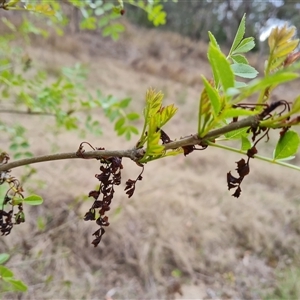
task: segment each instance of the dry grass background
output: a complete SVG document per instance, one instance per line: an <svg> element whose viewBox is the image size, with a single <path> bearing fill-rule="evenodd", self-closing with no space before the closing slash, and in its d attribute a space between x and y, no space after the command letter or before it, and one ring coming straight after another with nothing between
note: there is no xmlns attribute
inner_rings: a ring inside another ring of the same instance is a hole
<svg viewBox="0 0 300 300"><path fill-rule="evenodd" d="M29 209L25 226L15 228L11 235L0 239L0 251L12 253L12 258L7 265L29 285L29 292L21 295L5 295L5 299L218 299L256 299L280 289L277 275L289 269L292 275L284 275L290 284L300 266L300 210L299 173L254 160L251 164L251 172L243 184L243 192L239 200L231 197L226 184L226 173L236 167L235 162L240 159L240 155L209 148L186 157L176 157L154 162L146 166L143 181L139 182L134 197L127 200L121 187L117 192L109 215L111 223L98 248L92 248L91 241L95 226L81 220L90 203L84 197L98 183L94 177L99 167L95 161L68 161L46 163L36 166L39 173L27 183L45 198L44 205ZM42 64L54 75L61 66L72 65L79 61L89 66L90 72L88 86L91 91L97 88L120 97L129 96L133 98L132 109L141 112L146 88L152 87L165 92L165 103L175 103L180 111L166 131L173 138L196 132L198 99L202 88L200 74L210 75L206 57L207 44L193 42L176 34L140 29L126 23L126 31L119 41L115 43L96 34L75 34L61 38L53 36L45 42L36 40L28 50L35 64ZM36 155L49 153L49 144L58 144L63 151L75 151L82 140L75 134L68 132L47 136L47 129L52 120L25 117L19 120L30 130L30 140ZM116 136L110 123L104 117L100 110L94 111L101 121L104 133L99 139L89 135L86 139L96 146L103 146L107 149L122 149L131 147L136 140L128 142ZM127 178L135 178L140 170L134 163L124 161L123 183ZM297 84L276 91L276 97L292 100L297 93ZM44 180L44 186L40 186L35 180ZM271 148L262 144L266 152Z"/></svg>

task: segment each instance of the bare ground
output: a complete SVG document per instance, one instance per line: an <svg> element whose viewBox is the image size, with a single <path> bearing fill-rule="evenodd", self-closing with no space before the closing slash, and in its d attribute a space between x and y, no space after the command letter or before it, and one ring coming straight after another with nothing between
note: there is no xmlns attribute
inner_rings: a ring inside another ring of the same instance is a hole
<svg viewBox="0 0 300 300"><path fill-rule="evenodd" d="M299 173L255 160L251 162L251 173L244 181L242 196L238 199L231 197L226 185L226 172L234 170L240 155L209 148L186 157L176 157L154 162L146 166L143 180L139 182L133 199L127 199L121 188L117 191L110 214L111 224L98 248L91 247L92 233L98 228L82 220L90 202L84 196L98 184L94 176L98 171L99 165L93 161L68 161L45 163L37 166L38 171L29 184L45 198L44 206L29 209L25 226L15 228L11 235L0 239L0 250L12 253L12 258L7 265L29 285L29 291L23 295L6 295L12 299L203 299L260 299L267 293L273 293L279 285L276 273L288 269L292 271L299 269L300 235L300 210ZM77 34L60 39L53 37L47 43L38 41L29 49L35 63L44 65L53 73L62 65L71 65L79 60L90 67L89 89L99 88L106 94L111 93L119 97L129 96L133 98L132 109L141 112L146 89L152 87L165 92L165 103L175 103L180 111L166 131L173 139L193 133L197 125L197 112L199 95L201 91L201 74L209 75L209 67L205 60L207 46L201 42L196 43L175 34L142 30L127 24L127 31L116 44L97 35ZM36 155L49 153L49 145L55 143L64 151L76 151L81 140L76 134L67 132L45 137L45 128L51 124L51 120L44 119L40 120L25 117L19 121L26 125L30 131L30 140ZM110 123L103 116L101 110L94 110L102 121L104 135L98 139L90 135L86 138L95 146L103 146L107 149L122 149L131 147L136 141L128 142L116 136ZM127 160L124 164L123 183L129 178L135 178L141 169ZM292 85L287 89L278 89L275 97L291 100L297 94L296 85ZM43 180L45 185L39 186L35 180ZM271 147L262 145L266 152Z"/></svg>

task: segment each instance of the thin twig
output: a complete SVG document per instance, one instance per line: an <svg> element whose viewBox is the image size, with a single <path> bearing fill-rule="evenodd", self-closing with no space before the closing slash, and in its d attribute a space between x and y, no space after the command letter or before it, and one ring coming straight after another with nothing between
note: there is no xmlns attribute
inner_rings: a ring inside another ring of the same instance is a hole
<svg viewBox="0 0 300 300"><path fill-rule="evenodd" d="M79 155L75 152L54 154L30 158L23 159L9 163L0 165L0 171L7 171L11 169L26 165L42 162L59 160L68 159L76 159L80 158L89 159L95 159L113 157L127 157L137 162L143 157L146 151L142 149L133 148L128 150L100 150L85 152ZM240 121L234 122L227 125L221 128L212 131L208 133L205 137L201 138L196 134L182 138L182 139L165 144L164 143L165 150L175 149L186 146L193 145L197 145L206 141L211 141L216 138L220 136L229 132L243 128L250 127L254 127L259 125L260 115L251 116Z"/></svg>
<svg viewBox="0 0 300 300"><path fill-rule="evenodd" d="M42 115L51 116L55 116L55 114L54 113L42 112L26 111L21 111L10 109L1 109L0 107L0 113L18 114L29 115Z"/></svg>

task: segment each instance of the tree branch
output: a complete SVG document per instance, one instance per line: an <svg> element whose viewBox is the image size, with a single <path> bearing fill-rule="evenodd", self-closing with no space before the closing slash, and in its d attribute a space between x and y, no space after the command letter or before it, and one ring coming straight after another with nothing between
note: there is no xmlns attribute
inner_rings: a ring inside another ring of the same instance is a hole
<svg viewBox="0 0 300 300"><path fill-rule="evenodd" d="M254 127L258 126L261 119L261 115L254 115L256 116L251 116L249 117L236 122L231 123L221 128L216 129L211 131L205 136L201 138L196 134L186 137L183 138L177 141L171 142L170 143L163 145L165 146L165 150L175 149L181 147L191 145L196 145L201 143L205 141L206 140L211 140L229 132L243 128L250 127Z"/></svg>
<svg viewBox="0 0 300 300"><path fill-rule="evenodd" d="M0 165L0 171L7 171L11 169L26 165L42 162L53 161L57 160L70 159L76 159L80 158L89 159L96 159L112 157L126 157L131 159L134 161L139 161L144 155L146 151L142 148L138 149L136 148L126 150L100 150L90 151L78 154L77 152L64 153L35 157L31 158L23 159L9 163ZM213 130L205 136L201 138L196 134L182 138L179 140L164 144L165 150L175 149L186 146L192 145L196 145L202 143L206 141L210 141L220 136L229 132L243 128L250 127L254 127L258 126L260 121L262 117L261 115L254 115L236 122L231 123L221 128Z"/></svg>
<svg viewBox="0 0 300 300"><path fill-rule="evenodd" d="M41 156L23 159L19 160L9 163L0 165L0 171L7 171L11 169L26 165L43 162L59 160L70 159L96 159L114 157L127 157L135 161L143 157L144 153L144 149L132 149L128 150L100 150L90 151L78 154L77 152L63 153L48 155Z"/></svg>
<svg viewBox="0 0 300 300"><path fill-rule="evenodd" d="M51 116L55 116L55 114L54 113L42 112L26 111L21 111L10 109L0 109L0 113L18 114L33 115L40 115L44 116L42 115Z"/></svg>

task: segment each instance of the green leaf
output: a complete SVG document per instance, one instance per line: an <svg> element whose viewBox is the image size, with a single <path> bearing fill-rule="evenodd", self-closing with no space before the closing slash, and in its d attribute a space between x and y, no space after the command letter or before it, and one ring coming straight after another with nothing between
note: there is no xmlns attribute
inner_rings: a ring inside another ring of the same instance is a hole
<svg viewBox="0 0 300 300"><path fill-rule="evenodd" d="M230 108L225 110L222 113L222 117L225 118L232 118L242 116L249 116L256 115L257 113L256 111L252 111L240 108Z"/></svg>
<svg viewBox="0 0 300 300"><path fill-rule="evenodd" d="M240 54L234 54L236 55L232 55L231 58L235 64L236 63L249 64L248 60L247 59L244 55Z"/></svg>
<svg viewBox="0 0 300 300"><path fill-rule="evenodd" d="M140 118L140 115L138 113L132 112L133 113L128 113L126 116L127 119L132 121L136 120Z"/></svg>
<svg viewBox="0 0 300 300"><path fill-rule="evenodd" d="M247 98L251 95L256 92L260 92L266 88L270 86L274 86L290 81L294 80L297 78L299 78L299 74L285 71L278 72L270 75L262 79L256 79L252 81L248 84L248 86L241 90L241 93L234 102L235 103L236 103L240 102L242 98L243 99Z"/></svg>
<svg viewBox="0 0 300 300"><path fill-rule="evenodd" d="M287 131L279 140L276 146L273 157L274 160L283 159L292 156L297 152L299 144L299 137L297 132L291 131Z"/></svg>
<svg viewBox="0 0 300 300"><path fill-rule="evenodd" d="M149 10L148 16L148 20L153 22L154 26L164 25L166 22L166 12L163 11L163 5L159 4L152 7L154 8L151 10Z"/></svg>
<svg viewBox="0 0 300 300"><path fill-rule="evenodd" d="M244 14L239 25L237 32L234 39L233 43L229 52L230 55L234 50L235 50L242 40L245 33L245 19L246 15Z"/></svg>
<svg viewBox="0 0 300 300"><path fill-rule="evenodd" d="M4 263L9 259L10 255L6 253L1 253L0 256L0 264L3 264Z"/></svg>
<svg viewBox="0 0 300 300"><path fill-rule="evenodd" d="M114 7L113 3L109 2L105 3L104 3L102 7L103 9L103 10L107 11L113 9Z"/></svg>
<svg viewBox="0 0 300 300"><path fill-rule="evenodd" d="M294 101L292 106L292 110L295 114L296 113L300 111L300 96L298 96Z"/></svg>
<svg viewBox="0 0 300 300"><path fill-rule="evenodd" d="M240 139L241 137L246 135L247 134L247 130L249 129L246 128L242 128L240 129L234 130L223 135L227 138L230 139Z"/></svg>
<svg viewBox="0 0 300 300"><path fill-rule="evenodd" d="M114 23L113 25L112 23L112 27L113 31L120 33L120 32L124 32L125 28L123 24L118 23Z"/></svg>
<svg viewBox="0 0 300 300"><path fill-rule="evenodd" d="M128 128L130 129L131 133L138 135L139 133L138 129L137 128L133 126L129 126Z"/></svg>
<svg viewBox="0 0 300 300"><path fill-rule="evenodd" d="M217 41L212 33L209 31L208 33L210 41L212 44L214 46L219 49L220 49L220 47L217 42Z"/></svg>
<svg viewBox="0 0 300 300"><path fill-rule="evenodd" d="M124 125L126 120L125 117L121 117L121 119L120 117L116 123L115 124L114 130L115 128L115 130L119 130Z"/></svg>
<svg viewBox="0 0 300 300"><path fill-rule="evenodd" d="M236 49L232 52L232 54L243 53L248 52L255 47L254 37L249 37L244 39L243 39Z"/></svg>
<svg viewBox="0 0 300 300"><path fill-rule="evenodd" d="M95 17L89 16L91 17L88 17L84 19L80 22L80 29L96 30L95 29L97 28L96 21L97 21Z"/></svg>
<svg viewBox="0 0 300 300"><path fill-rule="evenodd" d="M11 7L16 6L16 4L21 0L10 0L6 5L6 7Z"/></svg>
<svg viewBox="0 0 300 300"><path fill-rule="evenodd" d="M109 22L109 16L103 16L103 18L102 16L98 22L98 27L102 27L106 26Z"/></svg>
<svg viewBox="0 0 300 300"><path fill-rule="evenodd" d="M3 280L5 278L13 277L14 275L12 271L8 268L1 265L0 266L0 279L2 276Z"/></svg>
<svg viewBox="0 0 300 300"><path fill-rule="evenodd" d="M210 43L208 52L208 56L213 72L216 85L217 86L220 81L222 85L225 92L229 88L233 87L234 85L234 75L229 63L225 56L221 51L221 50L217 48Z"/></svg>
<svg viewBox="0 0 300 300"><path fill-rule="evenodd" d="M103 38L104 37L109 36L111 35L113 31L113 27L110 25L106 26L102 31Z"/></svg>
<svg viewBox="0 0 300 300"><path fill-rule="evenodd" d="M178 109L173 105L175 104L172 104L165 107L163 107L159 110L158 115L160 120L157 124L160 128L164 126L176 113Z"/></svg>
<svg viewBox="0 0 300 300"><path fill-rule="evenodd" d="M3 278L5 281L10 283L13 287L14 291L26 292L28 288L26 284L23 281L14 279L15 278Z"/></svg>
<svg viewBox="0 0 300 300"><path fill-rule="evenodd" d="M245 151L251 148L251 145L252 147L250 140L249 142L248 138L243 135L241 137L241 150L244 151Z"/></svg>
<svg viewBox="0 0 300 300"><path fill-rule="evenodd" d="M24 203L26 203L26 204L35 206L36 205L41 205L43 203L43 199L42 197L38 195L33 194L23 199Z"/></svg>
<svg viewBox="0 0 300 300"><path fill-rule="evenodd" d="M238 63L237 64L233 64L231 65L231 69L232 69L235 75L244 78L254 78L258 75L258 71L254 68L248 65L249 64Z"/></svg>
<svg viewBox="0 0 300 300"><path fill-rule="evenodd" d="M127 133L127 127L120 127L120 128L115 131L117 131L117 135L120 136L124 134L126 131Z"/></svg>
<svg viewBox="0 0 300 300"><path fill-rule="evenodd" d="M118 105L119 107L124 109L124 108L128 107L128 106L130 103L132 99L130 98L126 98L122 100L121 100Z"/></svg>
<svg viewBox="0 0 300 300"><path fill-rule="evenodd" d="M218 92L207 80L203 75L202 78L206 91L210 101L213 108L214 114L216 116L218 115L221 109L221 101L220 96Z"/></svg>
<svg viewBox="0 0 300 300"><path fill-rule="evenodd" d="M238 89L247 87L247 84L245 82L237 81L235 79L235 84L233 90L231 92L232 95L239 94L240 91ZM230 92L230 88L227 92L227 95L229 90Z"/></svg>

